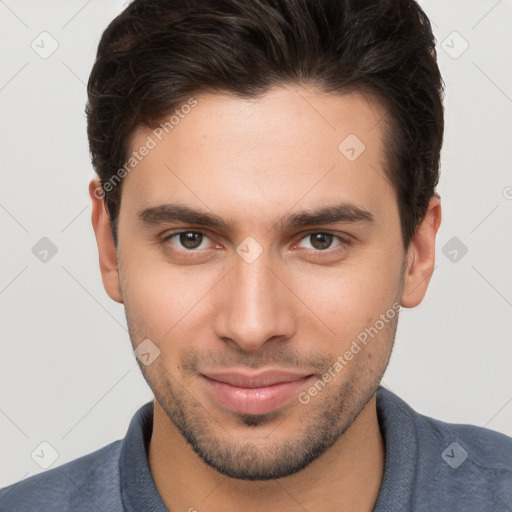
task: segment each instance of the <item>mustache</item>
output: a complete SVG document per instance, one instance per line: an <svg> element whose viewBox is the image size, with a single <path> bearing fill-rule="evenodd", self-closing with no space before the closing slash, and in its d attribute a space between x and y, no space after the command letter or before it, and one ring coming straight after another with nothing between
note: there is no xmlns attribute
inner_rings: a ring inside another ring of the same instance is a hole
<svg viewBox="0 0 512 512"><path fill-rule="evenodd" d="M312 373L325 373L337 358L333 355L327 355L323 352L315 351L300 352L294 348L282 346L274 346L272 347L263 347L256 352L248 352L235 347L231 349L219 350L197 351L185 350L180 355L182 370L187 373L194 373L208 368L223 369L221 368L232 369L236 367L244 367L256 370L271 367L277 367L281 369L302 369L312 370Z"/></svg>

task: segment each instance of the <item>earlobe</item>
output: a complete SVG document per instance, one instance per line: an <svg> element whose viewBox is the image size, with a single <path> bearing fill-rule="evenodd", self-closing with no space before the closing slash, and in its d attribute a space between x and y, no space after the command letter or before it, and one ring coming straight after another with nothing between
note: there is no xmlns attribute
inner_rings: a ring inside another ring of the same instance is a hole
<svg viewBox="0 0 512 512"><path fill-rule="evenodd" d="M402 292L401 302L402 306L410 308L415 307L420 304L426 293L435 265L435 247L436 237L441 221L441 208L440 199L437 195L431 198L427 211L424 218L418 227L410 243L407 253L407 262L404 277L404 284Z"/></svg>
<svg viewBox="0 0 512 512"><path fill-rule="evenodd" d="M122 295L120 285L117 258L117 253L113 238L112 231L103 198L100 180L95 178L89 183L89 192L92 202L92 210L91 219L98 247L100 269L105 290L112 300L123 304Z"/></svg>

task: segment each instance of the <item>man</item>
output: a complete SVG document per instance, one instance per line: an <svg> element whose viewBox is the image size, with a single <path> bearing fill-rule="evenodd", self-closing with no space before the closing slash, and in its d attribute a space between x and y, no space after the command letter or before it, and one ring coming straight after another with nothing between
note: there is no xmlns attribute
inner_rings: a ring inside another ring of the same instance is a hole
<svg viewBox="0 0 512 512"><path fill-rule="evenodd" d="M104 31L88 86L88 132L93 164L98 176L89 186L104 289L114 301L124 304L131 341L144 376L156 398L139 409L124 438L79 459L1 490L0 510L203 511L453 511L512 510L512 439L496 432L467 425L454 425L420 415L380 384L391 354L400 307L413 308L423 300L434 268L436 235L441 221L440 199L436 192L443 131L442 82L436 62L433 37L428 19L414 1L248 0L215 1L135 0Z"/></svg>

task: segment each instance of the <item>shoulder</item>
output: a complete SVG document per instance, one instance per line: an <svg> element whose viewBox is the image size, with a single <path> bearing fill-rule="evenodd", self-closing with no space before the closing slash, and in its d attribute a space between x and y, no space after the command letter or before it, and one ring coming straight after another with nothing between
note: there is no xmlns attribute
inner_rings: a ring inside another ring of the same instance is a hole
<svg viewBox="0 0 512 512"><path fill-rule="evenodd" d="M116 441L98 450L57 467L32 476L4 488L0 490L0 511L4 512L17 511L29 512L34 511L42 512L49 511L53 512L75 510L87 511L99 510L111 512L123 510L120 497L119 470L119 457L122 441Z"/></svg>
<svg viewBox="0 0 512 512"><path fill-rule="evenodd" d="M512 510L512 438L487 428L464 424L449 423L423 415L415 413L415 420L418 443L418 478L423 494L439 498L439 502L454 504L453 510L488 510L491 505L493 510Z"/></svg>
<svg viewBox="0 0 512 512"><path fill-rule="evenodd" d="M417 412L401 398L380 386L377 392L377 411L386 446L386 467L389 472L387 483L395 488L384 495L389 501L395 498L396 488L401 489L407 504L394 510L413 510L417 512L430 512L434 510L447 510L451 512L512 511L512 438L490 429L466 424L449 423Z"/></svg>
<svg viewBox="0 0 512 512"><path fill-rule="evenodd" d="M451 439L465 449L466 454L456 446L450 448L449 454L451 457L451 450L460 451L460 464L466 459L481 467L495 470L512 471L512 438L499 432L483 427L479 427L474 425L449 423L423 415L417 414L416 419L419 435L429 442L445 442ZM448 453L441 456L446 457ZM457 464L453 462L452 466Z"/></svg>

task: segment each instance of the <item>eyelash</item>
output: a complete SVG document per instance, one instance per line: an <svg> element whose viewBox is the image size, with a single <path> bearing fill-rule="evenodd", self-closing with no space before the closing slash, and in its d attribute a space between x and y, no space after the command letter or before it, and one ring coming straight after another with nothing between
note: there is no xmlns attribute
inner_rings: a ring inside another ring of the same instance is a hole
<svg viewBox="0 0 512 512"><path fill-rule="evenodd" d="M314 234L330 235L339 240L340 244L333 249L330 248L323 250L309 250L308 252L313 255L330 254L351 245L352 241L347 238L344 238L337 234L329 231L312 231L305 233L295 245L296 245L306 238ZM208 234L199 230L182 230L167 235L162 239L161 244L164 245L168 245L171 239L185 233L191 233L198 234L210 238ZM193 256L199 254L203 251L200 249L195 249L187 250L171 250L171 252L176 252L187 255L187 257L195 257Z"/></svg>

